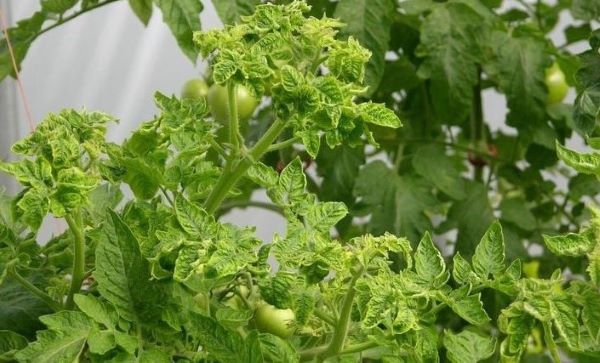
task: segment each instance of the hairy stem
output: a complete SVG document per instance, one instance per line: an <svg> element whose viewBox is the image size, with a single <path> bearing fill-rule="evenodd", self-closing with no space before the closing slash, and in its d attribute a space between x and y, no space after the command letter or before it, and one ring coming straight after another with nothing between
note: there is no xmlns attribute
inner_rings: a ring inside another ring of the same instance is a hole
<svg viewBox="0 0 600 363"><path fill-rule="evenodd" d="M18 273L14 267L7 270L8 274L13 278L25 288L35 295L41 299L51 308L56 311L62 310L62 305L58 302L53 299L47 294L43 291L38 288Z"/></svg>
<svg viewBox="0 0 600 363"><path fill-rule="evenodd" d="M81 212L82 211L78 210L71 215L67 215L65 218L68 224L73 237L73 263L71 283L65 306L68 309L73 309L74 305L73 296L80 291L85 275L85 238L83 230L83 224Z"/></svg>
<svg viewBox="0 0 600 363"><path fill-rule="evenodd" d="M238 154L240 145L238 136L239 130L239 123L237 103L236 85L233 81L229 81L227 84L228 99L229 129L229 141L233 147L234 153Z"/></svg>
<svg viewBox="0 0 600 363"><path fill-rule="evenodd" d="M281 120L277 119L249 152L237 162L231 171L225 170L218 180L216 185L205 202L204 207L209 214L214 214L235 184L254 163L259 160L269 147L285 128L285 122Z"/></svg>
<svg viewBox="0 0 600 363"><path fill-rule="evenodd" d="M275 151L286 148L293 145L294 144L299 141L300 141L300 137L293 137L291 138L286 140L278 143L276 143L270 146L267 151L270 152Z"/></svg>

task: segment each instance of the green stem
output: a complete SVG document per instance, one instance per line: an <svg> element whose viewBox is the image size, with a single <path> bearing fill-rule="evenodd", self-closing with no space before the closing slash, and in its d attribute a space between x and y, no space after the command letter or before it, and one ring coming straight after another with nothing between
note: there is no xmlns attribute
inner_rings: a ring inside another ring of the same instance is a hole
<svg viewBox="0 0 600 363"><path fill-rule="evenodd" d="M237 103L236 85L232 80L227 83L228 98L229 128L229 141L233 147L234 153L239 153L239 140L238 136L239 130L239 123Z"/></svg>
<svg viewBox="0 0 600 363"><path fill-rule="evenodd" d="M271 211L283 215L282 209L276 205L269 203L265 202L255 201L250 200L248 201L233 201L225 203L219 208L220 211L225 212L235 208L244 208L253 207L260 208Z"/></svg>
<svg viewBox="0 0 600 363"><path fill-rule="evenodd" d="M55 311L59 311L63 309L62 305L58 302L53 299L47 294L28 281L28 280L19 274L14 267L7 270L9 275L22 285L22 286L41 299L50 307Z"/></svg>
<svg viewBox="0 0 600 363"><path fill-rule="evenodd" d="M356 294L355 285L362 272L362 268L356 273L354 274L349 284L343 303L342 307L334 334L326 350L322 353L322 357L325 358L339 354L343 347L348 332L348 328L350 324L350 318L355 296Z"/></svg>
<svg viewBox="0 0 600 363"><path fill-rule="evenodd" d="M350 345L344 348L340 353L340 355L348 354L357 353L373 348L378 346L378 344L372 341L368 341L366 342L359 343L351 345Z"/></svg>
<svg viewBox="0 0 600 363"><path fill-rule="evenodd" d="M55 23L43 29L32 37L31 42L41 35L49 31L54 28L55 28L80 16L90 11L115 2L119 1L121 0L106 0L106 1L95 4L72 14L71 15L61 19Z"/></svg>
<svg viewBox="0 0 600 363"><path fill-rule="evenodd" d="M267 150L267 152L277 151L278 150L286 148L293 145L294 144L300 140L300 137L294 137L287 140L271 145Z"/></svg>
<svg viewBox="0 0 600 363"><path fill-rule="evenodd" d="M231 189L235 184L254 163L259 160L273 142L278 137L285 127L285 123L281 120L277 119L249 152L249 153L238 162L231 171L223 172L218 180L216 185L205 202L204 207L209 214L214 214Z"/></svg>
<svg viewBox="0 0 600 363"><path fill-rule="evenodd" d="M81 212L82 211L78 210L71 215L67 215L65 218L73 236L73 265L70 289L69 290L65 306L68 309L73 309L74 305L74 301L73 299L74 295L80 291L85 274L85 238L83 230L83 224Z"/></svg>
<svg viewBox="0 0 600 363"><path fill-rule="evenodd" d="M554 340L552 333L551 328L548 322L543 322L542 325L543 325L544 333L544 338L546 345L548 348L551 354L552 358L555 363L560 363L561 361L557 346Z"/></svg>

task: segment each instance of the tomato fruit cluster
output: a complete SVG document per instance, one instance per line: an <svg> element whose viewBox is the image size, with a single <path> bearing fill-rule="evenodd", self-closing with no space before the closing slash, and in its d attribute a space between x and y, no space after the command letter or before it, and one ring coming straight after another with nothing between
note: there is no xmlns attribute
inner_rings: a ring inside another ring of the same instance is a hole
<svg viewBox="0 0 600 363"><path fill-rule="evenodd" d="M214 84L209 87L204 79L189 79L184 85L181 92L181 98L186 99L206 99L210 108L212 114L216 121L226 125L229 119L229 107L227 87L222 85ZM244 86L238 85L236 88L236 96L239 121L247 121L252 115L258 104L258 100L250 94L250 92Z"/></svg>

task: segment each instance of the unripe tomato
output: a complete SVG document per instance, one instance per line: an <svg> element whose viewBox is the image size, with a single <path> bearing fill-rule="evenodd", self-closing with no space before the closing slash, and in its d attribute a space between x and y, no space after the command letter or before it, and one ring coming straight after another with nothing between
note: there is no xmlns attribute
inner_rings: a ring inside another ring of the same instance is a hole
<svg viewBox="0 0 600 363"><path fill-rule="evenodd" d="M208 94L209 88L205 80L199 78L197 79L191 79L186 82L183 87L181 93L181 98L186 99L199 99L206 98Z"/></svg>
<svg viewBox="0 0 600 363"><path fill-rule="evenodd" d="M566 96L568 92L569 87L566 81L564 74L557 63L554 63L553 65L545 70L545 84L548 89L547 104L551 105L552 104L560 103Z"/></svg>
<svg viewBox="0 0 600 363"><path fill-rule="evenodd" d="M213 84L208 91L208 101L213 117L218 121L224 124L227 124L229 119L228 96L227 86ZM236 90L236 95L239 121L247 121L252 115L258 104L258 100L253 97L245 87L241 85L237 85Z"/></svg>
<svg viewBox="0 0 600 363"><path fill-rule="evenodd" d="M295 313L290 309L279 309L267 303L263 303L255 310L254 319L255 324L258 330L284 338L290 337L295 332Z"/></svg>

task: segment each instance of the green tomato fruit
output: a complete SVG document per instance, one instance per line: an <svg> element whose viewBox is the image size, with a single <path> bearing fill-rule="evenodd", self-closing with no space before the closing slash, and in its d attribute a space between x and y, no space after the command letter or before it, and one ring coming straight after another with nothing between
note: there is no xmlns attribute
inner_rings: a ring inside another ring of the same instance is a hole
<svg viewBox="0 0 600 363"><path fill-rule="evenodd" d="M559 103L565 98L568 92L569 86L566 81L564 74L557 63L554 63L551 67L547 68L545 72L545 83L548 90L547 103L548 105Z"/></svg>
<svg viewBox="0 0 600 363"><path fill-rule="evenodd" d="M288 338L295 332L295 315L293 311L289 309L279 309L267 303L263 303L255 310L254 319L255 324L258 330L278 336L282 338Z"/></svg>
<svg viewBox="0 0 600 363"><path fill-rule="evenodd" d="M206 82L202 79L189 79L184 85L181 92L181 98L186 99L199 99L206 98L208 94L209 88Z"/></svg>
<svg viewBox="0 0 600 363"><path fill-rule="evenodd" d="M213 117L218 121L224 124L227 124L229 119L228 96L227 88L223 85L213 84L208 91L208 101ZM252 115L258 104L258 100L254 98L244 86L238 85L236 88L238 115L240 121L247 121Z"/></svg>

